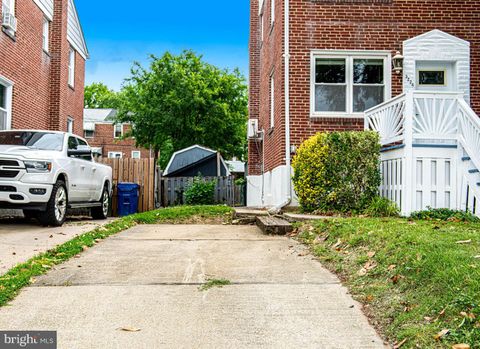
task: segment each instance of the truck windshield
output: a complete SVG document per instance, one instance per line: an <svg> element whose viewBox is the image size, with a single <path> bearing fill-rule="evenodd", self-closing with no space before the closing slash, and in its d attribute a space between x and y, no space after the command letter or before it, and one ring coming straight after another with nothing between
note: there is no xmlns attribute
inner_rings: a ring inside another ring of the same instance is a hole
<svg viewBox="0 0 480 349"><path fill-rule="evenodd" d="M18 131L10 131L8 132L0 132L0 145L12 145L25 146L33 149L46 150L50 150L61 151L63 147L63 143L64 135L60 133L40 132Z"/></svg>

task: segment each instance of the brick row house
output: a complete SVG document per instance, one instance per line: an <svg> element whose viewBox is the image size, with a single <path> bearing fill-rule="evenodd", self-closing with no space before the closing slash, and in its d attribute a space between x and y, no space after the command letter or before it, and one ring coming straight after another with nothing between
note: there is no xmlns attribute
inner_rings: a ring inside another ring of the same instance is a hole
<svg viewBox="0 0 480 349"><path fill-rule="evenodd" d="M154 153L148 149L140 148L136 146L134 138L127 138L131 125L127 124L116 124L114 121L116 114L116 109L85 109L83 121L84 123L84 136L92 147L95 153L104 158L132 158L136 159L145 158L150 158L154 157Z"/></svg>
<svg viewBox="0 0 480 349"><path fill-rule="evenodd" d="M0 129L43 129L69 131L80 135L83 134L83 110L85 62L89 55L75 5L73 0L0 0L0 16L2 20L0 36Z"/></svg>
<svg viewBox="0 0 480 349"><path fill-rule="evenodd" d="M444 0L251 0L249 140L248 177L248 205L265 207L295 205L296 201L291 181L291 160L297 148L304 140L320 131L372 129L378 131L382 139L382 194L398 203L404 213L428 206L437 207L468 208L478 214L480 153L480 123L477 115L480 111L480 1Z"/></svg>

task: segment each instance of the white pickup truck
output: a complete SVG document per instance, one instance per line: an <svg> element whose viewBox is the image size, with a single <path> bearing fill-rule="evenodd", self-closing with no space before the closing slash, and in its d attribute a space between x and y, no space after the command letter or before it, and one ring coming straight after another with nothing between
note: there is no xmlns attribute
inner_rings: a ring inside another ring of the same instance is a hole
<svg viewBox="0 0 480 349"><path fill-rule="evenodd" d="M107 217L112 189L112 169L108 166L94 162L91 149L86 141L82 138L69 133L61 132L33 130L15 130L13 131L0 131L0 209L22 209L26 218L35 218L44 225L61 226L66 218L67 208L90 208L92 217L96 219L103 219Z"/></svg>

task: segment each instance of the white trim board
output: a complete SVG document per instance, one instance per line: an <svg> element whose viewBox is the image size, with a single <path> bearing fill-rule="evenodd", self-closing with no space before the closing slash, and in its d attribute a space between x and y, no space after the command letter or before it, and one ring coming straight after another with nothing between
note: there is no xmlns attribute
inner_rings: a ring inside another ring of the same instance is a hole
<svg viewBox="0 0 480 349"><path fill-rule="evenodd" d="M83 31L74 2L73 0L69 0L68 5L67 33L67 39L70 44L85 60L89 58L89 54L84 35Z"/></svg>
<svg viewBox="0 0 480 349"><path fill-rule="evenodd" d="M54 7L54 0L33 0L34 2L40 9L44 14L46 18L50 21L54 20L53 19Z"/></svg>

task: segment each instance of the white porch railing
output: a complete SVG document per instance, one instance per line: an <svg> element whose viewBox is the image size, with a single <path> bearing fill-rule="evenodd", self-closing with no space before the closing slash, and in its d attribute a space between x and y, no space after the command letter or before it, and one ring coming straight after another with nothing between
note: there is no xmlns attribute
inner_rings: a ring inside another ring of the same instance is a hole
<svg viewBox="0 0 480 349"><path fill-rule="evenodd" d="M383 195L395 201L401 207L403 214L407 215L426 206L445 207L468 210L480 216L480 132L480 119L465 101L462 93L452 92L434 92L415 91L408 92L365 112L365 129L379 132L384 150L393 150L388 155L386 151L382 154L382 185L380 190ZM447 173L447 168L452 171Z"/></svg>

